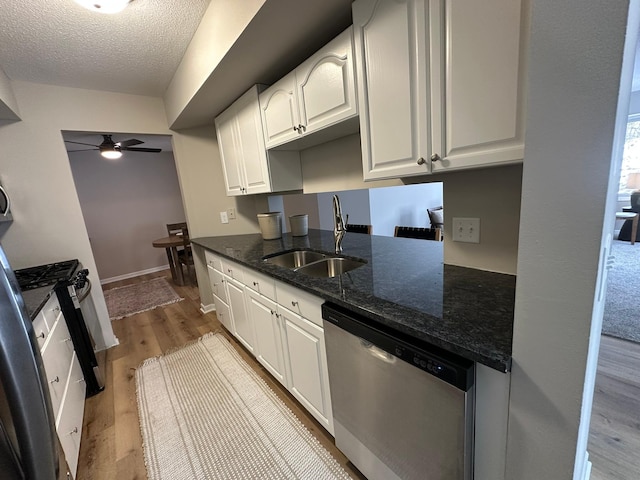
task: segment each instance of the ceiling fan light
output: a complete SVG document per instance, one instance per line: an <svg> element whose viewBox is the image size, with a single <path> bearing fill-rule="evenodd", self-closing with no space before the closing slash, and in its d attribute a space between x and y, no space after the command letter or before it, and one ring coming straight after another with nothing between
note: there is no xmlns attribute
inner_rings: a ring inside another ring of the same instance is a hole
<svg viewBox="0 0 640 480"><path fill-rule="evenodd" d="M105 149L100 152L103 157L110 160L116 160L122 157L122 152L117 150L107 150Z"/></svg>
<svg viewBox="0 0 640 480"><path fill-rule="evenodd" d="M114 14L122 11L132 0L75 0L75 2L87 9L96 12L110 14Z"/></svg>

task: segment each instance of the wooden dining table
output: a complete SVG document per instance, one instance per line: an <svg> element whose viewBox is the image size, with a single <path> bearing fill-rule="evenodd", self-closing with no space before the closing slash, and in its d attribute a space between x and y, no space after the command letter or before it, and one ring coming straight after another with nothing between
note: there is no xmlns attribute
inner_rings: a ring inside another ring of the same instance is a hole
<svg viewBox="0 0 640 480"><path fill-rule="evenodd" d="M182 236L172 235L168 236L157 239L152 242L153 247L160 248L165 248L173 281L178 285L182 286L185 285L183 271L178 256L178 247L185 245Z"/></svg>

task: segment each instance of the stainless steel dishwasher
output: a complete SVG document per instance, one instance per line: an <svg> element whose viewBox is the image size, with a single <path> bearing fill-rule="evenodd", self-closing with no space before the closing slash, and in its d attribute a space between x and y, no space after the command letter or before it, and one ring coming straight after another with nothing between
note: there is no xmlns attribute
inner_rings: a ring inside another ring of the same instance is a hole
<svg viewBox="0 0 640 480"><path fill-rule="evenodd" d="M333 409L336 445L369 480L469 480L473 478L474 366L471 361L424 343L390 332L383 327L338 306L326 303L322 306L330 386Z"/></svg>

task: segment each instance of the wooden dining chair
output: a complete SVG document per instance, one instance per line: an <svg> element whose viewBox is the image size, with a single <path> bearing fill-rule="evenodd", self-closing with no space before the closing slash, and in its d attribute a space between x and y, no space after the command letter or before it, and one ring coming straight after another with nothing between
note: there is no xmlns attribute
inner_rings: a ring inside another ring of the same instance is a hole
<svg viewBox="0 0 640 480"><path fill-rule="evenodd" d="M419 239L429 240L442 241L442 232L440 228L413 227L403 226L395 226L394 237L414 238Z"/></svg>
<svg viewBox="0 0 640 480"><path fill-rule="evenodd" d="M195 270L191 245L189 235L187 224L186 222L180 222L178 223L167 224L167 232L171 235L177 235L182 237L183 243L183 247L178 250L178 259L179 263L176 267L180 268L184 265L187 271L187 277L193 280L195 284Z"/></svg>
<svg viewBox="0 0 640 480"><path fill-rule="evenodd" d="M367 234L371 235L372 233L372 225L362 224L347 224L346 227L346 231L349 232Z"/></svg>

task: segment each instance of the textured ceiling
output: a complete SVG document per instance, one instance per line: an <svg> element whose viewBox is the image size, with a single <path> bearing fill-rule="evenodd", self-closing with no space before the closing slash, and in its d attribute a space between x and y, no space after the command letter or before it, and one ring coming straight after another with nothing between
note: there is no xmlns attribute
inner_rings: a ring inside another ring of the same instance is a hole
<svg viewBox="0 0 640 480"><path fill-rule="evenodd" d="M65 86L143 95L160 96L164 93L208 5L210 0L134 0L123 12L112 15L90 12L71 0L2 1L0 16L0 67L10 79Z"/></svg>

